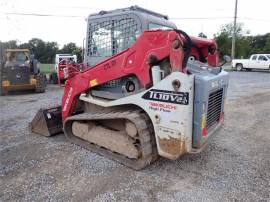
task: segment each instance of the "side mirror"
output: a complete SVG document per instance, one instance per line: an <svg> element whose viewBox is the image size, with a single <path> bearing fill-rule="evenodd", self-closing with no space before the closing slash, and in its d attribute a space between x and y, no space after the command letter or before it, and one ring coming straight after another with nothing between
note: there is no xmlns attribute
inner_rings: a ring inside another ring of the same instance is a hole
<svg viewBox="0 0 270 202"><path fill-rule="evenodd" d="M224 62L220 65L219 64L220 69L220 73L222 70L222 66L226 64L227 63L228 63L232 62L232 58L230 56L226 55L224 55L223 58Z"/></svg>
<svg viewBox="0 0 270 202"><path fill-rule="evenodd" d="M223 59L225 62L226 63L228 63L232 62L232 58L230 56L226 55L225 56L224 54Z"/></svg>

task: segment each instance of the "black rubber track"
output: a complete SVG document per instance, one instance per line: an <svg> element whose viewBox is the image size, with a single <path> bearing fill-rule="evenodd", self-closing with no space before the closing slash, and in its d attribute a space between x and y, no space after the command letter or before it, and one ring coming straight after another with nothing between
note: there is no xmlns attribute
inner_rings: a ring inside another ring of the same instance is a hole
<svg viewBox="0 0 270 202"><path fill-rule="evenodd" d="M46 78L46 76L45 75L40 73L40 74L37 75L36 80L36 87L35 92L38 93L44 93L46 88L47 83Z"/></svg>
<svg viewBox="0 0 270 202"><path fill-rule="evenodd" d="M126 111L113 111L107 112L83 113L78 115L72 116L67 119L64 124L64 131L67 138L73 143L89 150L116 161L133 169L139 170L149 165L158 158L158 156L156 144L153 127L151 122L147 115L143 112L138 110L130 110ZM139 145L141 156L137 159L131 159L121 154L112 151L89 142L78 137L72 134L72 123L75 121L84 121L107 120L118 119L125 119L130 121L134 123L137 128L138 134L137 140L138 138L140 145Z"/></svg>

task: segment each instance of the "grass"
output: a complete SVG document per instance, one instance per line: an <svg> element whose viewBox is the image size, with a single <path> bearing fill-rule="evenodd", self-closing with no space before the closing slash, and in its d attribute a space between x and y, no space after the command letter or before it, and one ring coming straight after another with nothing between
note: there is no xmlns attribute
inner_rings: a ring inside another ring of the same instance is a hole
<svg viewBox="0 0 270 202"><path fill-rule="evenodd" d="M43 64L39 63L38 66L41 72L45 74L49 74L53 72L55 72L54 64Z"/></svg>

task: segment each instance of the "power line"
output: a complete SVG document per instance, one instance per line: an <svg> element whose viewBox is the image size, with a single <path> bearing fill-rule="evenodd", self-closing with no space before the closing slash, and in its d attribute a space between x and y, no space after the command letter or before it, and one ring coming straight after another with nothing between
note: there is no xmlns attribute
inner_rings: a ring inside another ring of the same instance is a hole
<svg viewBox="0 0 270 202"><path fill-rule="evenodd" d="M270 19L259 19L255 18L243 17L238 17L238 20L240 18L241 19L253 21L257 21L270 22Z"/></svg>
<svg viewBox="0 0 270 202"><path fill-rule="evenodd" d="M86 18L82 16L68 15L61 15L45 14L29 13L19 13L11 12L7 12L2 14L11 15L18 15L29 16L44 17L62 17L75 18L73 17L78 18Z"/></svg>
<svg viewBox="0 0 270 202"><path fill-rule="evenodd" d="M84 18L87 16L71 15L65 15L47 14L29 13L10 12L9 12L5 12L1 14L10 15L19 15L28 16L45 17L56 17L73 18ZM223 16L216 16L218 17L212 16L214 17L173 17L169 19L172 20L211 20L228 19L232 19L235 17ZM270 19L264 19L245 17L237 17L238 19L254 21L259 21L270 22Z"/></svg>
<svg viewBox="0 0 270 202"><path fill-rule="evenodd" d="M181 18L168 18L171 20L213 20L228 19L232 19L235 17L193 17L187 18L189 17L185 17ZM257 18L241 17L237 17L237 19L239 19L251 21L257 21L270 22L270 19L261 19Z"/></svg>
<svg viewBox="0 0 270 202"><path fill-rule="evenodd" d="M176 20L202 20L215 19L213 20L218 19L230 19L233 17L174 17L169 19Z"/></svg>
<svg viewBox="0 0 270 202"><path fill-rule="evenodd" d="M76 6L64 6L58 7L59 6L55 7L52 7L56 9L62 8L60 9L64 8L69 9L80 9L95 10L103 10L104 8L90 7Z"/></svg>
<svg viewBox="0 0 270 202"><path fill-rule="evenodd" d="M68 15L62 15L46 14L30 13L26 13L10 12L6 12L2 14L11 15L21 15L28 16L45 17L67 17L71 18L69 17L85 18L84 16ZM217 19L229 19L233 17L174 17L169 19L176 20L200 20Z"/></svg>

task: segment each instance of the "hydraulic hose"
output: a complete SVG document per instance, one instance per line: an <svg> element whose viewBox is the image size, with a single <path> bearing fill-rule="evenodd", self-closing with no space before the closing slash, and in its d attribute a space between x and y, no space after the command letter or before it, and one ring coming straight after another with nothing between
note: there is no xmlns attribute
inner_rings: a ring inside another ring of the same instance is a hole
<svg viewBox="0 0 270 202"><path fill-rule="evenodd" d="M184 46L185 50L184 48L185 53L182 65L184 67L186 67L188 60L189 57L192 49L192 41L188 34L187 33L183 31L178 29L174 29L174 31L180 35L184 36L184 37L186 40L186 42L184 42Z"/></svg>

